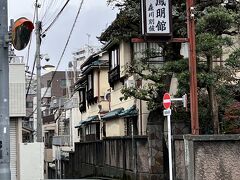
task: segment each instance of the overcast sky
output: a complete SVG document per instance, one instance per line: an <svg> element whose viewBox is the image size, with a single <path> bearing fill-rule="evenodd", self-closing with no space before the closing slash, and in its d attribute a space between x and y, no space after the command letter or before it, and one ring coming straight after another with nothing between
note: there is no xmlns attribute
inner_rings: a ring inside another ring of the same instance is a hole
<svg viewBox="0 0 240 180"><path fill-rule="evenodd" d="M88 38L87 34L90 34L89 45L96 45L99 43L96 38L97 35L98 37L105 28L115 19L116 15L116 10L114 10L106 4L106 0L84 0L83 6L73 33L68 47L66 53L60 66L60 70L65 70L67 67L68 61L72 60L72 53L84 45L88 43ZM41 54L48 54L51 60L50 59L51 64L56 65L59 59L65 44L72 25L78 9L81 0L70 0L70 3L64 11L63 13L51 29L47 33L45 38L43 39L41 49ZM8 0L9 10L8 8L9 15L9 19L16 19L20 17L26 17L32 20L34 11L34 4L35 0ZM66 0L38 0L43 5L39 11L39 17L43 24L43 30L51 22L51 18L55 17L56 12L60 9ZM30 66L32 65L35 51L35 36L33 36L31 51L29 62ZM26 57L27 53L26 49L23 51L15 51L17 55L22 55ZM51 4L51 8L48 8L50 4ZM48 64L43 62L42 64Z"/></svg>

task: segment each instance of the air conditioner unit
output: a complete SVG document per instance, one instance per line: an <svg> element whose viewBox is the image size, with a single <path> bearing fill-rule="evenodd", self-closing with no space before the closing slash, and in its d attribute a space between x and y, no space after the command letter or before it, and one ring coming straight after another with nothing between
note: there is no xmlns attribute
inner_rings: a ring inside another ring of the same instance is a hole
<svg viewBox="0 0 240 180"><path fill-rule="evenodd" d="M135 80L125 80L124 83L124 85L128 88L135 87Z"/></svg>

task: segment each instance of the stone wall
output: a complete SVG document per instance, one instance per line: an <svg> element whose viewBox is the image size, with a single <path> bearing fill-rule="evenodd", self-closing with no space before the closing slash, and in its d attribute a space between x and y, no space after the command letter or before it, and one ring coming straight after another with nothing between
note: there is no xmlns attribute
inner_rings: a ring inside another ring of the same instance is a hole
<svg viewBox="0 0 240 180"><path fill-rule="evenodd" d="M160 111L151 111L148 118L147 129L148 140L149 146L148 144L149 162L149 179L155 180L163 180L168 179L168 152L166 144L164 137L164 117L158 112Z"/></svg>
<svg viewBox="0 0 240 180"><path fill-rule="evenodd" d="M185 153L183 137L181 136L174 136L173 149L174 164L173 162L175 178L177 180L185 180L185 156L184 152Z"/></svg>
<svg viewBox="0 0 240 180"><path fill-rule="evenodd" d="M175 150L174 148L175 162L175 170L176 180L240 180L240 173L239 169L240 165L240 135L200 135L198 136L186 135L182 137L182 141L180 137L174 138L174 142Z"/></svg>
<svg viewBox="0 0 240 180"><path fill-rule="evenodd" d="M101 141L81 143L75 143L75 153L70 153L68 165L68 168L66 168L66 178L98 177L96 176L105 177L123 179L135 179L136 176L138 180L139 179L148 179L144 178L149 171L148 168L148 144L146 136L135 136L134 138L128 137L121 137L107 138Z"/></svg>
<svg viewBox="0 0 240 180"><path fill-rule="evenodd" d="M78 178L98 176L128 180L134 179L135 180L167 180L169 176L168 169L168 152L164 136L164 118L158 110L150 113L148 117L147 128L147 136L121 137L108 137L100 141L90 142L83 142L75 143L75 152L70 153L69 163L69 170L68 168L66 178Z"/></svg>

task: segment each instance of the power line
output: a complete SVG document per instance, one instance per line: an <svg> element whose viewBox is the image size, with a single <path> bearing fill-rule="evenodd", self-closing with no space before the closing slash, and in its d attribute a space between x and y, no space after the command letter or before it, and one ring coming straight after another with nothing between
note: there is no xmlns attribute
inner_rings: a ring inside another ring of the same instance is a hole
<svg viewBox="0 0 240 180"><path fill-rule="evenodd" d="M50 24L42 33L43 34L44 34L53 26L51 25L55 25L54 24L60 16L67 5L70 1L71 0L67 0L66 2L59 12Z"/></svg>
<svg viewBox="0 0 240 180"><path fill-rule="evenodd" d="M43 27L47 24L49 24L54 18L58 13L63 6L66 1L67 0L64 0L64 3L63 1L55 0L54 3L53 3L51 8L52 12L51 14L50 11L51 12L49 9L45 10L50 13L47 13L49 14L45 16L44 16L41 21L43 22ZM54 7L55 9L53 12Z"/></svg>
<svg viewBox="0 0 240 180"><path fill-rule="evenodd" d="M61 5L62 2L63 4L63 1L57 0L53 0L45 6L43 6L43 8L44 10L42 11L45 11L41 19L42 22L46 20L45 19L49 16L51 17L51 12L54 8L56 6L57 8L55 9L58 9ZM57 10L55 10L53 14L55 14L55 13ZM60 6L58 5L60 4Z"/></svg>
<svg viewBox="0 0 240 180"><path fill-rule="evenodd" d="M32 39L32 33L31 35L29 45L28 44L27 57L26 66L28 67L29 60L30 50ZM32 22L36 21L35 20L35 12L34 10L33 21Z"/></svg>
<svg viewBox="0 0 240 180"><path fill-rule="evenodd" d="M34 63L32 68L31 75L27 90L26 97L28 96L31 85L34 72L36 60L36 56L34 59ZM27 59L26 66L28 67L30 52L31 45L32 39L32 33L31 36L28 48L27 55ZM37 10L34 10L33 23L35 21L36 11Z"/></svg>
<svg viewBox="0 0 240 180"><path fill-rule="evenodd" d="M74 21L71 29L67 40L65 44L64 48L59 60L55 70L53 73L52 77L50 81L50 85L51 84L56 73L59 67L64 55L70 40L72 34L76 24L77 20L79 16L80 12L81 11L84 0L82 0L79 7ZM47 87L42 97L43 100L43 98L46 94L48 90L49 87ZM36 107L33 111L28 117L31 117L37 109Z"/></svg>
<svg viewBox="0 0 240 180"><path fill-rule="evenodd" d="M49 10L51 7L54 1L55 3L55 0L54 0L50 1L51 2L47 1L48 3L46 6L45 12L41 11L42 12L43 12L42 20L41 21L44 19L49 11ZM45 6L45 0L44 0L42 6L43 7ZM42 8L42 9L43 9L43 8Z"/></svg>
<svg viewBox="0 0 240 180"><path fill-rule="evenodd" d="M42 0L41 5L41 7L46 7L45 6L45 2L47 1L43 0ZM43 14L45 14L45 12L43 12L43 9L45 8L42 8L40 11L40 15Z"/></svg>
<svg viewBox="0 0 240 180"><path fill-rule="evenodd" d="M26 94L26 98L28 96L31 85L34 72L36 61L36 57L35 55L33 67L32 68L30 80L28 86L27 93Z"/></svg>
<svg viewBox="0 0 240 180"><path fill-rule="evenodd" d="M58 62L57 67L56 65L56 70L55 70L51 79L50 83L52 83L52 82L57 70L59 67L65 53L66 49L68 45L72 34L78 18L80 12L82 7L82 5L84 1L85 0L82 0L80 5L76 16L73 24L71 29L67 40L62 53ZM43 97L46 95L47 91L47 88L46 90Z"/></svg>

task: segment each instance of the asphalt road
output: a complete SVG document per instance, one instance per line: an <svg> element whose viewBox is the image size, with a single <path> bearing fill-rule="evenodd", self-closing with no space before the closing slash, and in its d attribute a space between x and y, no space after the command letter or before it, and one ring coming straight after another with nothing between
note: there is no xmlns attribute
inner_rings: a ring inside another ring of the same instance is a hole
<svg viewBox="0 0 240 180"><path fill-rule="evenodd" d="M92 177L94 178L89 178L75 179L65 179L68 180L119 180L117 179L110 178L100 177L95 177L97 178ZM43 179L46 180L61 180L59 179Z"/></svg>

